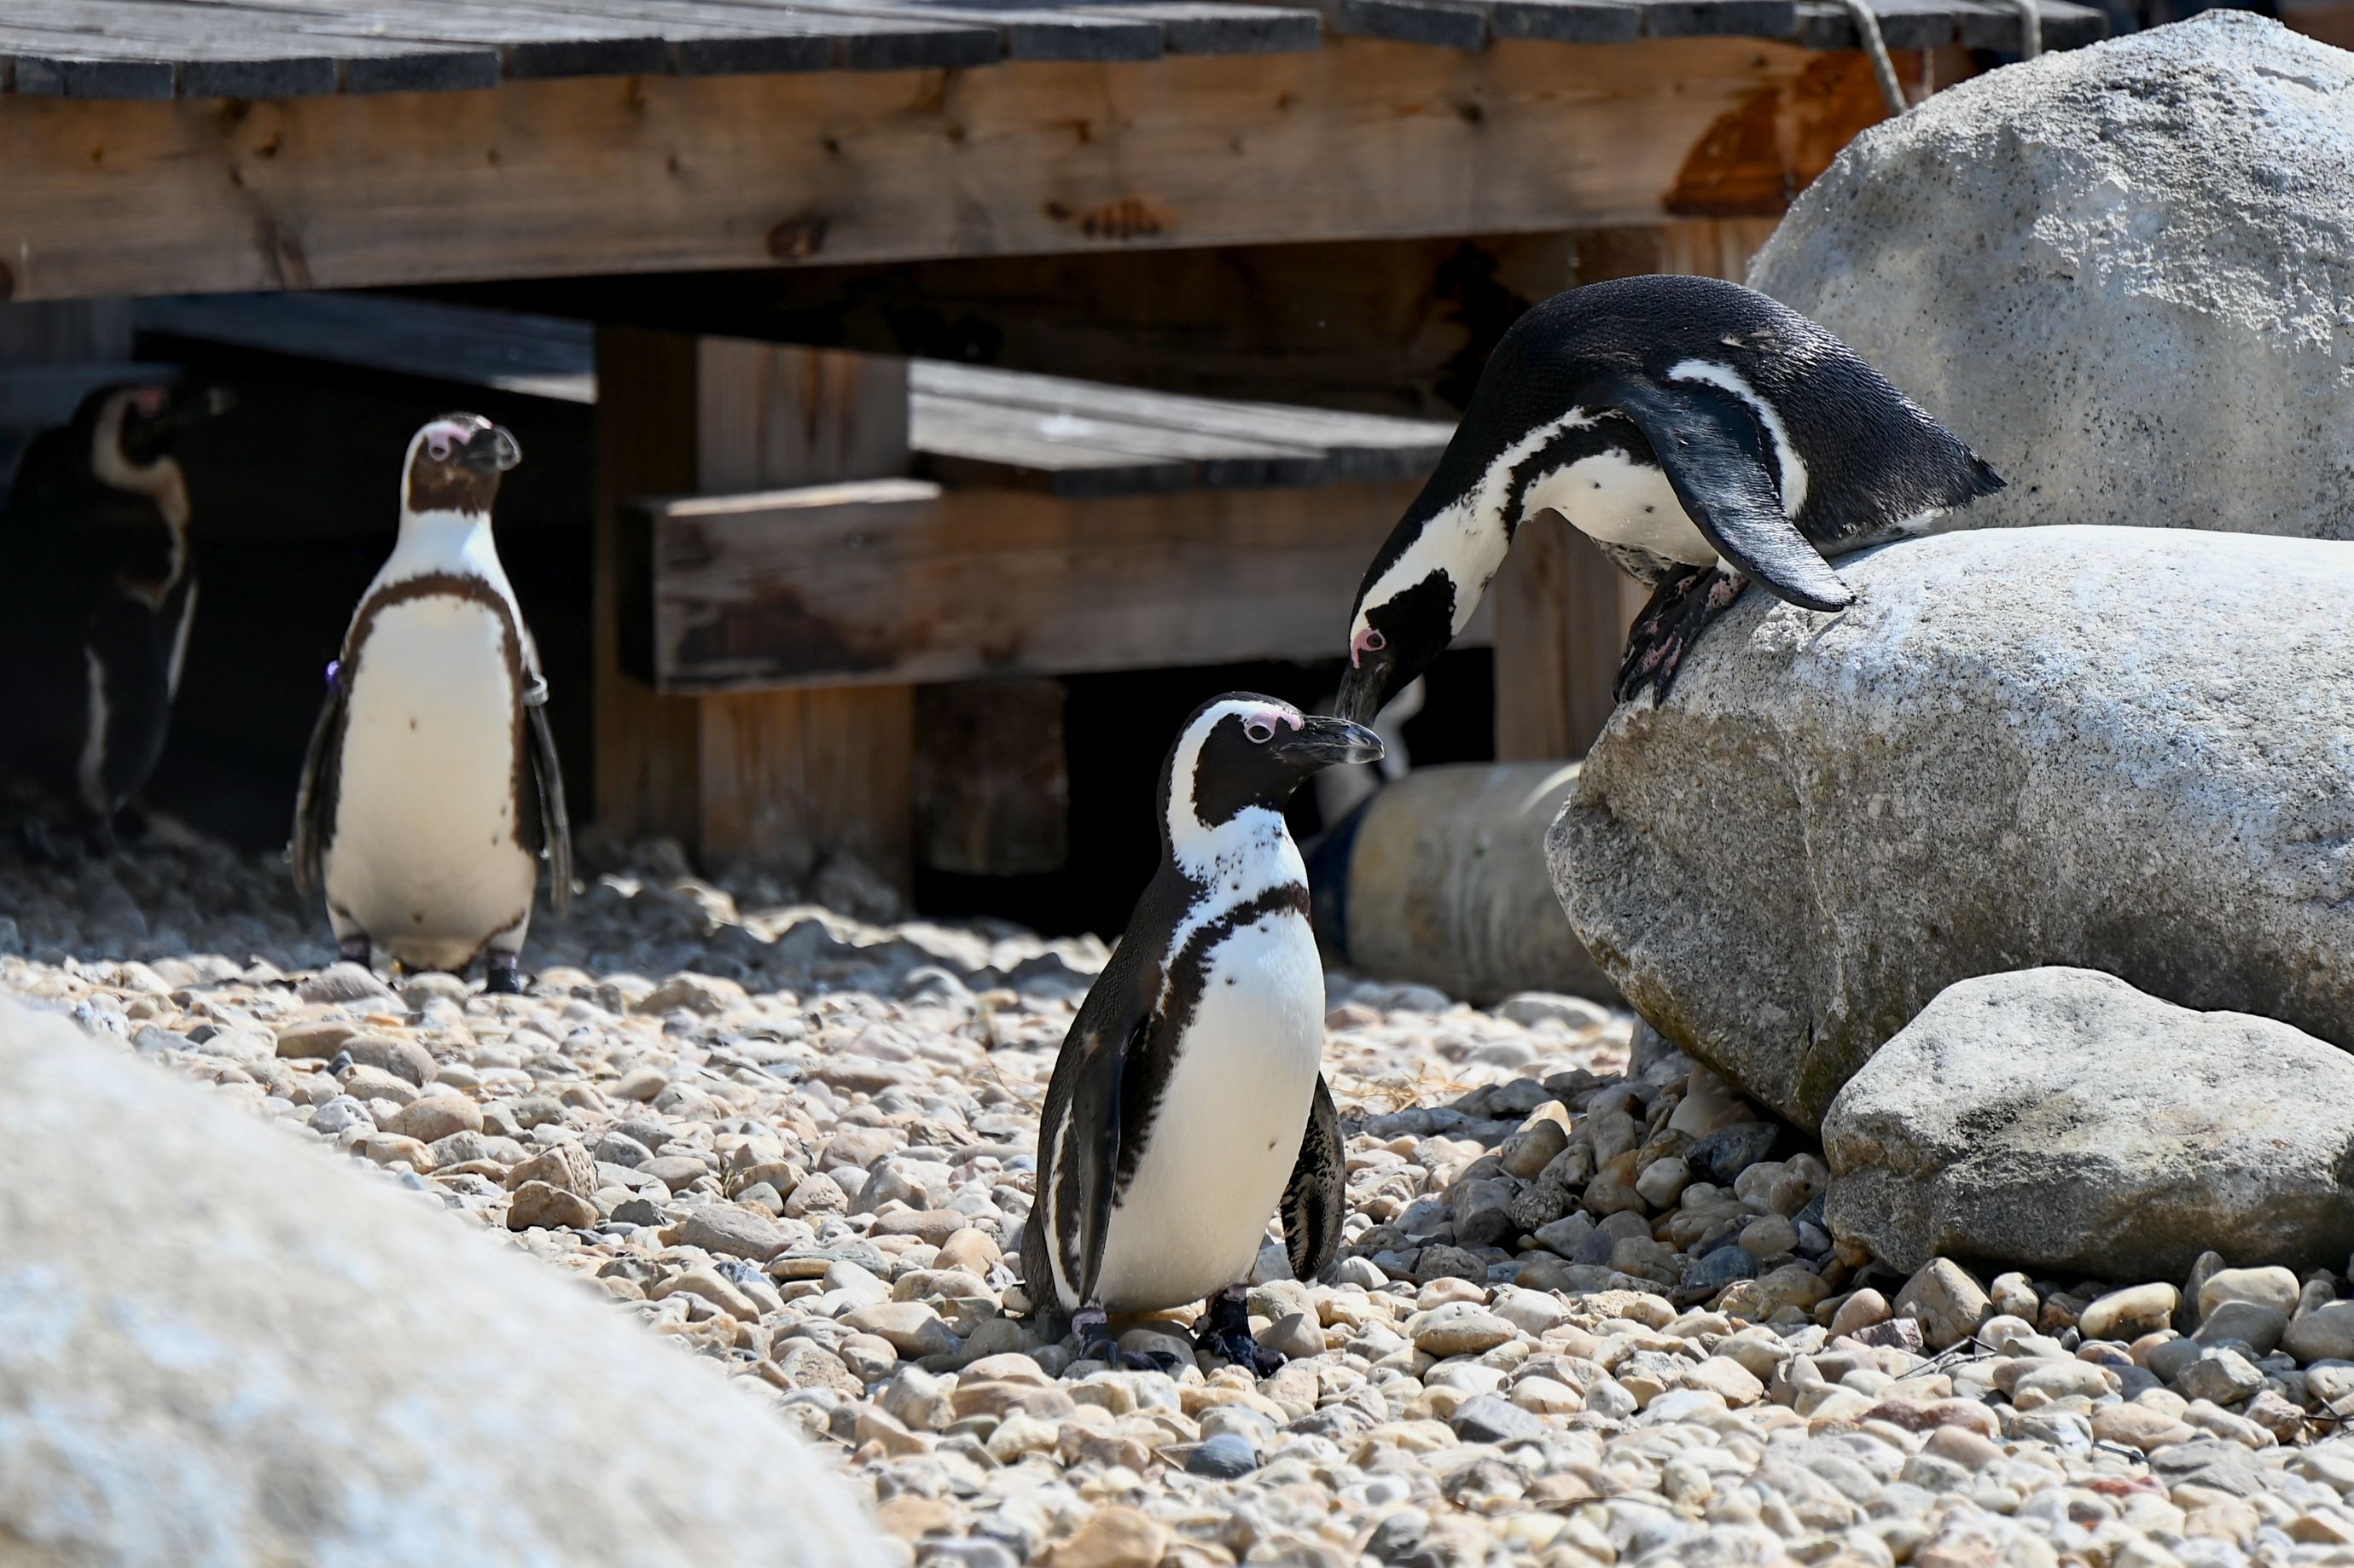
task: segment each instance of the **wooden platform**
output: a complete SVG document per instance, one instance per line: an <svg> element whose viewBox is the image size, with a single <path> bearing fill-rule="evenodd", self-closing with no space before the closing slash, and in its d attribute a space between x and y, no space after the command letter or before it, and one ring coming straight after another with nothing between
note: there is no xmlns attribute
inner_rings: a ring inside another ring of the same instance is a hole
<svg viewBox="0 0 2354 1568"><path fill-rule="evenodd" d="M1853 23L1840 6L1816 0L1328 0L1320 6L1172 0L991 6L938 0L13 0L0 15L0 91L83 100L251 99L486 90L505 81L584 77L964 69L1010 60L1138 61L1171 55L1236 55L1315 50L1324 32L1469 50L1502 38L1611 45L1647 38L1738 36L1797 41L1819 49L1854 47ZM2017 13L1982 0L1881 0L1882 29L1893 48L2017 47ZM2063 48L2101 35L2083 8L2052 0L2044 6L2046 43Z"/></svg>

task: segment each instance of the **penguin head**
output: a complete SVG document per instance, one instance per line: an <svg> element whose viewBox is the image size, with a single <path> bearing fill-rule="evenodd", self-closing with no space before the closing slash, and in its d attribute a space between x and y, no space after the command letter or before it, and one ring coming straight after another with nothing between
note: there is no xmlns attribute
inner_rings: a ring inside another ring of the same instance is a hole
<svg viewBox="0 0 2354 1568"><path fill-rule="evenodd" d="M404 472L404 504L410 513L443 512L488 516L504 474L521 462L521 448L512 433L480 415L461 412L443 415L421 426L409 443Z"/></svg>
<svg viewBox="0 0 2354 1568"><path fill-rule="evenodd" d="M101 472L145 471L173 453L178 440L193 426L230 410L236 400L226 389L216 387L186 387L162 382L111 386L91 394L83 403L75 421L90 432L93 467Z"/></svg>
<svg viewBox="0 0 2354 1568"><path fill-rule="evenodd" d="M1384 755L1384 744L1370 729L1341 718L1307 715L1276 698L1234 692L1206 702L1190 715L1164 763L1161 789L1163 826L1173 844L1216 828L1253 807L1279 812L1294 791L1317 772L1333 765L1376 761Z"/></svg>
<svg viewBox="0 0 2354 1568"><path fill-rule="evenodd" d="M1469 550L1448 552L1429 542L1432 529L1421 524L1401 524L1400 534L1414 533L1403 545L1395 534L1361 588L1351 622L1349 662L1335 706L1340 715L1355 723L1369 723L1391 698L1423 673L1468 622L1498 564L1470 560Z"/></svg>

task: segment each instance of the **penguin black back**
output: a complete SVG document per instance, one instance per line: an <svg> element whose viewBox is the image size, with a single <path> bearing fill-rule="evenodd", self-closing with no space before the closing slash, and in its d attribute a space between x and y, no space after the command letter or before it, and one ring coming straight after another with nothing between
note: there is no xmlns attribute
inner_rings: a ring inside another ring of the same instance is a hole
<svg viewBox="0 0 2354 1568"><path fill-rule="evenodd" d="M1907 521L1999 490L2002 482L1978 456L1822 327L1764 295L1722 280L1655 274L1590 285L1555 297L1524 313L1503 335L1439 464L1366 570L1353 609L1341 712L1365 720L1463 630L1526 516L1557 510L1666 599L1646 617L1666 657L1641 665L1663 692L1683 647L1747 580L1807 609L1839 609L1851 597L1823 557L1874 541ZM1727 580L1712 585L1698 573L1721 565Z"/></svg>

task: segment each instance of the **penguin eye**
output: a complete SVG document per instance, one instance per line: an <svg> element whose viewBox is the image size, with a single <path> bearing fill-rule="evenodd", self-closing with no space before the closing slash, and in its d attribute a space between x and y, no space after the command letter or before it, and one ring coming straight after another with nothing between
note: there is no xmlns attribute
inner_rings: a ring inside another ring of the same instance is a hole
<svg viewBox="0 0 2354 1568"><path fill-rule="evenodd" d="M1384 651L1386 647L1386 639L1384 634L1378 630L1369 628L1363 635L1360 645L1364 651L1377 652Z"/></svg>
<svg viewBox="0 0 2354 1568"><path fill-rule="evenodd" d="M428 454L436 461L447 461L451 454L451 444L446 437L437 436L428 440L427 449Z"/></svg>
<svg viewBox="0 0 2354 1568"><path fill-rule="evenodd" d="M1254 719L1246 725L1244 733L1248 739L1255 743L1264 744L1272 738L1274 732L1273 726L1265 721Z"/></svg>

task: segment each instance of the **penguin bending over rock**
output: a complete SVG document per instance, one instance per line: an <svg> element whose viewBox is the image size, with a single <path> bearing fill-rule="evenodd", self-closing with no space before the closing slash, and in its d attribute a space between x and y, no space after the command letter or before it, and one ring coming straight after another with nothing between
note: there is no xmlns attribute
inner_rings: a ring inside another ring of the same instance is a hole
<svg viewBox="0 0 2354 1568"><path fill-rule="evenodd" d="M513 435L475 414L437 418L417 432L407 451L398 544L355 609L339 659L327 669L328 692L303 766L290 855L297 889L307 895L322 891L343 958L366 965L378 945L407 968L462 971L486 952L488 991L520 991L519 959L531 915L542 849L548 862L550 906L561 916L568 908L571 879L568 822L537 655L492 539L492 509L503 475L522 459Z"/></svg>
<svg viewBox="0 0 2354 1568"><path fill-rule="evenodd" d="M1980 458L1822 327L1764 295L1725 281L1656 274L1590 285L1558 295L1523 314L1503 335L1436 471L1369 567L1353 608L1340 714L1364 722L1463 630L1524 519L1558 512L1654 593L1632 628L1614 690L1626 702L1649 686L1662 701L1699 633L1754 580L1785 601L1819 610L1843 609L1854 596L1824 559L1902 535L1914 521L2001 489L2003 482Z"/></svg>
<svg viewBox="0 0 2354 1568"><path fill-rule="evenodd" d="M1205 704L1188 719L1164 765L1159 792L1163 855L1112 958L1079 1008L1052 1074L1039 1128L1036 1196L1021 1248L1027 1291L1043 1311L1069 1317L1085 1357L1126 1366L1151 1363L1117 1350L1106 1315L1156 1310L1206 1298L1201 1344L1261 1374L1281 1362L1249 1336L1245 1282L1263 1242L1268 1213L1278 1209L1294 1275L1312 1280L1331 1266L1341 1235L1344 1149L1332 1100L1320 1075L1325 994L1302 860L1284 824L1283 806L1297 788L1324 767L1379 759L1383 747L1373 733L1346 720L1309 716L1272 698L1235 693Z"/></svg>
<svg viewBox="0 0 2354 1568"><path fill-rule="evenodd" d="M185 659L197 594L188 492L174 445L193 425L228 410L233 400L220 389L181 390L159 384L105 387L86 397L68 426L41 434L29 445L0 514L0 677L9 693L10 720L0 727L0 768L30 790L42 810L76 821L95 849L111 849L115 821L160 759Z"/></svg>

